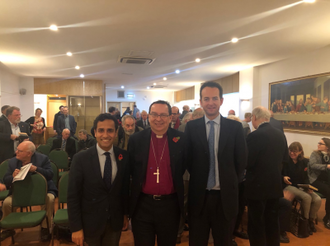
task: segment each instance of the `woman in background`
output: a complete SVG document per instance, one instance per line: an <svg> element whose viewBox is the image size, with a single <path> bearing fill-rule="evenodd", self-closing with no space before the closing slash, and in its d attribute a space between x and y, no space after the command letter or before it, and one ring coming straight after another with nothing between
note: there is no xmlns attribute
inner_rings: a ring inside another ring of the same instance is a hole
<svg viewBox="0 0 330 246"><path fill-rule="evenodd" d="M30 117L29 119L24 122L28 123L30 126L30 130L32 134L32 141L35 145L37 147L42 144L44 144L44 131L46 130L45 121L43 117L41 117L42 111L39 107L35 111L35 116Z"/></svg>

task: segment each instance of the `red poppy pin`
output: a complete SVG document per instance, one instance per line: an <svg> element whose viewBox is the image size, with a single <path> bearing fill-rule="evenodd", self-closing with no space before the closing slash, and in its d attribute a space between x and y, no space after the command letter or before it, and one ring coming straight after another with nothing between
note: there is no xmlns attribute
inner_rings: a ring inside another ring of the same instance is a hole
<svg viewBox="0 0 330 246"><path fill-rule="evenodd" d="M304 171L307 171L307 167L305 167Z"/></svg>
<svg viewBox="0 0 330 246"><path fill-rule="evenodd" d="M172 140L176 143L179 141L180 137L174 137Z"/></svg>
<svg viewBox="0 0 330 246"><path fill-rule="evenodd" d="M118 159L120 162L123 158L122 154L121 153L118 157Z"/></svg>

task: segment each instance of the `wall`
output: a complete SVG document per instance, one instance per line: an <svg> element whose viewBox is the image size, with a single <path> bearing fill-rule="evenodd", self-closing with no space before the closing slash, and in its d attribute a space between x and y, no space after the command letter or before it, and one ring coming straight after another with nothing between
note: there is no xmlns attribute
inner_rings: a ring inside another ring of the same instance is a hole
<svg viewBox="0 0 330 246"><path fill-rule="evenodd" d="M155 101L159 100L163 100L167 101L172 105L174 102L174 92L170 91L163 91L159 90L151 91L153 90L144 91L126 90L125 88L125 95L128 93L132 93L136 94L134 99L121 98L117 98L117 90L114 90L110 88L106 88L106 102L136 102L137 107L140 111L145 110L148 112L150 104Z"/></svg>
<svg viewBox="0 0 330 246"><path fill-rule="evenodd" d="M256 75L253 87L253 107L260 105L268 108L269 83L284 80L330 72L330 46L326 46L326 47L288 59L270 64L257 67L254 71ZM312 151L316 149L317 143L323 135L315 135L294 133L290 133L286 133L288 144L294 141L298 141L302 143L306 156L310 155ZM260 91L254 90L258 88Z"/></svg>

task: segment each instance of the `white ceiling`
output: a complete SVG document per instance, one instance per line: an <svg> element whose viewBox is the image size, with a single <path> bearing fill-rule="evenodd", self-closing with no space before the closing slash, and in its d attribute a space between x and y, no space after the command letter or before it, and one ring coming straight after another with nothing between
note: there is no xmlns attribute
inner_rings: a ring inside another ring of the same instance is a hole
<svg viewBox="0 0 330 246"><path fill-rule="evenodd" d="M94 0L63 0L49 1L31 0L27 1L17 0L0 1L0 61L17 74L35 77L78 78L80 73L85 74L85 79L97 79L104 80L109 88L119 89L122 84L127 89L144 90L155 82L167 85L167 89L178 90L208 80L221 78L246 68L276 61L321 48L330 44L330 0L318 0L312 4L291 0L233 0L229 1L217 0ZM157 59L150 65L117 64L118 56L136 55L147 54L148 57ZM52 31L47 28L53 23L59 27L59 31ZM240 38L239 42L235 44L228 42L234 37ZM179 68L182 72L178 75L173 72ZM65 55L69 51L73 53L72 58ZM81 67L80 71L73 69L77 64ZM200 63L193 62L197 57L201 59ZM168 77L167 81L162 80L163 76Z"/></svg>

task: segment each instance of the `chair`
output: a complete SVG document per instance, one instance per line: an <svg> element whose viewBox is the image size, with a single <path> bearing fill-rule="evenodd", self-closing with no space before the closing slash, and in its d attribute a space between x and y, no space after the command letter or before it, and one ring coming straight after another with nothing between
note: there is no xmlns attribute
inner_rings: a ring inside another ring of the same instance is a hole
<svg viewBox="0 0 330 246"><path fill-rule="evenodd" d="M76 153L78 150L79 145L78 147L79 144L77 143L79 142L76 138L72 137L69 137L75 141L75 143Z"/></svg>
<svg viewBox="0 0 330 246"><path fill-rule="evenodd" d="M13 229L34 227L41 224L44 218L46 217L48 228L48 219L46 216L46 211L44 210L25 212L18 212L14 211L14 207L25 207L42 205L46 205L47 189L47 182L43 175L42 176L40 173L28 174L24 180L14 182L12 188L12 200L13 212L11 213L0 222L0 229ZM12 237L12 244L15 243L13 235Z"/></svg>
<svg viewBox="0 0 330 246"><path fill-rule="evenodd" d="M53 219L54 227L53 225L52 234L52 245L54 245L54 229L56 225L65 225L69 224L67 209L64 209L64 204L67 203L67 195L68 185L69 175L69 171L65 172L64 172L60 180L59 181L59 188L58 205L58 209Z"/></svg>
<svg viewBox="0 0 330 246"><path fill-rule="evenodd" d="M6 173L8 169L8 160L6 160L2 162L0 166L0 180L3 180L4 176ZM8 195L9 194L9 190L3 190L5 191L0 191L0 201L3 201Z"/></svg>
<svg viewBox="0 0 330 246"><path fill-rule="evenodd" d="M44 145L39 145L39 147L37 149L38 152L43 154L49 156L50 151L52 146L47 144L42 144Z"/></svg>
<svg viewBox="0 0 330 246"><path fill-rule="evenodd" d="M58 187L59 171L57 165L53 162L51 160L51 165L53 172L53 179L52 179L54 183L56 186L57 187Z"/></svg>
<svg viewBox="0 0 330 246"><path fill-rule="evenodd" d="M51 146L52 148L53 142L56 138L52 137L47 139L46 144Z"/></svg>
<svg viewBox="0 0 330 246"><path fill-rule="evenodd" d="M64 171L68 170L68 155L65 151L58 149L54 149L56 150L51 151L49 155L49 159L54 162L57 166L59 170L63 170L59 172L59 177L60 179Z"/></svg>

